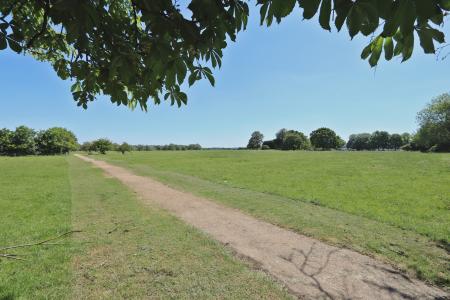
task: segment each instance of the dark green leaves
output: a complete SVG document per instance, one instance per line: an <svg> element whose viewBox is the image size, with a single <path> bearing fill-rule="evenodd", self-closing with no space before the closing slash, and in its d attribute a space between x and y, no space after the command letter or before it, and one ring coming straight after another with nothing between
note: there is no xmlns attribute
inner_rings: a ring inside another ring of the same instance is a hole
<svg viewBox="0 0 450 300"><path fill-rule="evenodd" d="M331 0L323 0L321 5L319 18L319 22L322 27L323 28L327 30L331 31L330 23L331 13Z"/></svg>
<svg viewBox="0 0 450 300"><path fill-rule="evenodd" d="M321 0L301 0L300 3L300 5L303 9L303 15L304 19L311 19L317 13Z"/></svg>
<svg viewBox="0 0 450 300"><path fill-rule="evenodd" d="M6 37L4 35L0 34L0 50L3 50L7 48L7 44Z"/></svg>
<svg viewBox="0 0 450 300"><path fill-rule="evenodd" d="M132 1L128 0L102 1L75 0L41 1L29 0L13 1L0 1L0 51L9 48L18 53L24 52L33 55L36 59L49 62L61 79L72 78L76 83L72 92L78 105L84 107L100 93L108 95L115 104L136 107L138 103L145 111L149 98L158 105L163 97L179 105L187 102L186 94L180 88L187 79L189 85L193 85L196 81L206 79L214 87L215 81L211 68L221 67L223 52L229 40L234 41L238 33L246 28L249 12L247 0L194 0L184 1L152 0ZM409 59L413 53L415 36L419 36L420 44L425 53L434 53L438 43L444 43L446 37L440 30L444 17L450 9L450 0L255 0L260 8L261 25L265 22L269 27L275 21L279 22L294 11L298 3L305 19L317 18L320 26L326 30L331 30L331 22L339 32L345 24L351 38L359 34L375 37L363 51L361 57L368 60L373 67L377 64L384 50L387 61L399 55L403 61Z"/></svg>

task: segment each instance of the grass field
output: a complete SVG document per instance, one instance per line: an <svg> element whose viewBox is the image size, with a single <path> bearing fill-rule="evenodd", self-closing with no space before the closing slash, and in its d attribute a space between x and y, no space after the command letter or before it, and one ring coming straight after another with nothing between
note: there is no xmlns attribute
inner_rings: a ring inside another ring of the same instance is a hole
<svg viewBox="0 0 450 300"><path fill-rule="evenodd" d="M0 299L64 299L197 298L219 298L225 295L231 298L280 299L289 298L287 292L267 277L264 273L252 271L245 263L234 258L232 254L221 245L155 207L145 206L138 201L134 194L116 180L104 177L102 172L74 157L27 157L23 158L0 158L0 247L42 240L73 229L82 231L55 245L39 246L12 251L16 254L22 254L26 260L20 261L5 259L0 260Z"/></svg>
<svg viewBox="0 0 450 300"><path fill-rule="evenodd" d="M202 195L243 210L265 220L337 244L353 248L361 252L381 257L414 274L421 278L443 286L450 285L449 255L450 229L450 154L431 154L396 152L286 152L264 151L222 151L162 152L136 152L125 155L114 153L96 157L130 168L141 174L155 177L171 185Z"/></svg>

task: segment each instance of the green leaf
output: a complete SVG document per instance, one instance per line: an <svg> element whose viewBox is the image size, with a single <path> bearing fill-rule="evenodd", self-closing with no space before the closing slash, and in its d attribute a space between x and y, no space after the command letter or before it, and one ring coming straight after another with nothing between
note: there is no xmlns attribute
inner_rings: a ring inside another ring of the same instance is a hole
<svg viewBox="0 0 450 300"><path fill-rule="evenodd" d="M71 88L71 92L74 93L81 92L82 90L80 83L80 82L77 81L77 82L72 85Z"/></svg>
<svg viewBox="0 0 450 300"><path fill-rule="evenodd" d="M182 60L178 60L176 65L177 69L177 83L181 85L184 81L186 76L187 70L187 69L183 61Z"/></svg>
<svg viewBox="0 0 450 300"><path fill-rule="evenodd" d="M15 52L19 54L21 53L22 49L21 45L15 41L11 39L8 39L8 43L10 48Z"/></svg>
<svg viewBox="0 0 450 300"><path fill-rule="evenodd" d="M433 35L431 31L427 28L422 28L417 30L418 35L420 40L420 44L422 48L423 48L425 53L432 54L430 53L435 53L435 49L433 41Z"/></svg>
<svg viewBox="0 0 450 300"><path fill-rule="evenodd" d="M385 59L387 60L391 60L393 56L394 48L393 41L391 37L386 37L384 41L384 45Z"/></svg>
<svg viewBox="0 0 450 300"><path fill-rule="evenodd" d="M448 11L449 9L450 11L450 0L440 0L439 3L440 7L443 9Z"/></svg>
<svg viewBox="0 0 450 300"><path fill-rule="evenodd" d="M373 42L372 53L369 59L369 63L371 66L372 67L376 66L378 62L381 55L384 38L380 36L378 36Z"/></svg>
<svg viewBox="0 0 450 300"><path fill-rule="evenodd" d="M335 25L339 32L340 31L349 13L349 12L353 5L353 2L350 0L336 0L335 5L335 14L336 12Z"/></svg>
<svg viewBox="0 0 450 300"><path fill-rule="evenodd" d="M197 80L197 76L196 71L195 71L191 73L188 79L189 86L192 86L195 82Z"/></svg>
<svg viewBox="0 0 450 300"><path fill-rule="evenodd" d="M332 4L331 6L331 0L323 0L321 5L319 18L319 22L323 29L331 31L330 23L331 13Z"/></svg>
<svg viewBox="0 0 450 300"><path fill-rule="evenodd" d="M311 19L317 12L320 4L320 0L303 0L300 2L300 6L304 9L303 14L304 19Z"/></svg>
<svg viewBox="0 0 450 300"><path fill-rule="evenodd" d="M203 72L203 73L207 78L212 86L215 86L215 80L212 74L211 73L206 71L207 72Z"/></svg>
<svg viewBox="0 0 450 300"><path fill-rule="evenodd" d="M1 35L0 36L0 50L3 50L7 48L7 42L5 36Z"/></svg>
<svg viewBox="0 0 450 300"><path fill-rule="evenodd" d="M414 47L414 34L412 33L404 37L402 55L403 57L402 62L403 62L409 59L412 55Z"/></svg>
<svg viewBox="0 0 450 300"><path fill-rule="evenodd" d="M369 44L369 45L364 48L361 54L361 58L364 60L367 59L372 52L372 43Z"/></svg>
<svg viewBox="0 0 450 300"><path fill-rule="evenodd" d="M263 25L264 21L266 17L269 6L269 2L266 2L261 6L260 11L260 25Z"/></svg>
<svg viewBox="0 0 450 300"><path fill-rule="evenodd" d="M362 18L357 5L354 5L351 9L347 18L346 22L349 32L351 38L353 39L354 36L360 31Z"/></svg>

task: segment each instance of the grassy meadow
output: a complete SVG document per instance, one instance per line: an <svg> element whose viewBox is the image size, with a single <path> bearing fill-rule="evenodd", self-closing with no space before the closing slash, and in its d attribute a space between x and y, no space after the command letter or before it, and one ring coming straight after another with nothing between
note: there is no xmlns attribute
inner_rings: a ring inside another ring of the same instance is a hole
<svg viewBox="0 0 450 300"><path fill-rule="evenodd" d="M142 204L131 191L114 179L105 177L101 171L74 157L47 157L0 158L0 248L7 246L44 240L70 230L82 231L50 245L13 249L7 253L21 255L25 260L0 259L0 299L94 299L191 298L229 298L280 299L289 298L288 293L263 273L253 271L247 263L234 258L231 252L201 233L157 208Z"/></svg>
<svg viewBox="0 0 450 300"><path fill-rule="evenodd" d="M449 255L450 231L450 155L397 152L289 152L267 151L181 151L175 152L156 151L152 152L135 152L124 155L116 153L96 157L131 169L142 175L154 177L172 186L205 196L268 221L329 242L354 249L387 260L400 268L425 280L443 286L450 285Z"/></svg>

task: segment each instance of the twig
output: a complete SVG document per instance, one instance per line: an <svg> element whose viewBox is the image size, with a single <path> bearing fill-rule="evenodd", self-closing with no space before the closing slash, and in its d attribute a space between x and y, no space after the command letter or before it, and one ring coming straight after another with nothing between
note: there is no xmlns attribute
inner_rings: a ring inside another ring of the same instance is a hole
<svg viewBox="0 0 450 300"><path fill-rule="evenodd" d="M1 257L9 259L21 260L25 260L25 259L15 256L17 255L9 254L0 254L0 259Z"/></svg>
<svg viewBox="0 0 450 300"><path fill-rule="evenodd" d="M48 20L50 7L50 1L48 0L46 0L45 3L43 22L41 27L40 31L35 34L28 42L26 45L26 47L27 49L32 47L35 40L44 33L47 28L48 24Z"/></svg>
<svg viewBox="0 0 450 300"><path fill-rule="evenodd" d="M73 231L69 231L62 234L53 238L52 238L42 241L34 243L18 245L5 247L4 248L0 248L0 251L3 251L12 249L28 247L40 245L45 244L48 242L56 240L73 233L78 233L82 231L76 230L71 230Z"/></svg>

